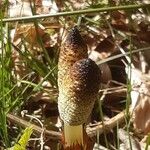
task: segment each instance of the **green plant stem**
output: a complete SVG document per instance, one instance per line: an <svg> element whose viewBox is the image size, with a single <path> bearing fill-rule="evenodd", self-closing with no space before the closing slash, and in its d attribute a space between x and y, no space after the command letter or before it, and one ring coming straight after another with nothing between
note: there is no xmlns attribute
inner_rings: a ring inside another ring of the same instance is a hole
<svg viewBox="0 0 150 150"><path fill-rule="evenodd" d="M100 100L99 100L99 111L100 111L100 116L102 121L103 128L105 125L104 125L104 116L103 116L103 112L102 112L102 100L105 97L105 90L101 98L100 98ZM104 140L107 148L109 148L109 146L108 146L109 144L108 144L108 140L107 140L106 132L104 131ZM104 97L103 96L104 96ZM102 97L103 97L103 98Z"/></svg>
<svg viewBox="0 0 150 150"><path fill-rule="evenodd" d="M8 63L7 59L4 58L6 58L5 55L7 55L7 49L8 51L7 46L8 46L7 43L5 47L4 40L4 35L3 28L4 30L2 22L3 14L2 10L0 10L0 52L1 50L0 57L0 96L2 99L0 101L0 137L2 138L4 146L9 148L10 144L8 137L7 127L6 114L6 110L7 104L6 100L4 96L6 91L8 87L8 81L9 75L6 68L7 68L7 63ZM7 84L6 82L7 81Z"/></svg>
<svg viewBox="0 0 150 150"><path fill-rule="evenodd" d="M145 150L148 150L149 149L150 141L150 134L148 134L148 136L146 140L146 143Z"/></svg>
<svg viewBox="0 0 150 150"><path fill-rule="evenodd" d="M130 39L130 47L129 52L130 52L129 56L130 58L128 66L128 76L129 74L127 81L127 92L126 107L126 117L127 123L126 121L127 125L127 131L129 140L130 148L132 150L133 149L132 146L131 139L129 131L130 131L130 122L131 124L130 119L130 114L129 110L131 102L131 90L132 92L131 79L132 67L131 63L132 65L132 57L131 42L131 37Z"/></svg>
<svg viewBox="0 0 150 150"><path fill-rule="evenodd" d="M22 21L29 21L33 22L34 19L41 19L51 17L67 16L73 15L77 15L91 13L95 13L109 11L121 10L136 9L150 7L150 4L141 4L137 5L129 5L123 6L107 7L100 8L88 9L80 10L65 12L60 12L53 14L51 14L38 15L23 17L19 17L13 18L3 19L3 22L7 22Z"/></svg>

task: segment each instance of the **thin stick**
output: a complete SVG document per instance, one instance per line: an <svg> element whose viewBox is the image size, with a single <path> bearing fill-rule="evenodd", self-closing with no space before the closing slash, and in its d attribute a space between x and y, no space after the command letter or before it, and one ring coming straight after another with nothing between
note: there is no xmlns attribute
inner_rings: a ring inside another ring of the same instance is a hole
<svg viewBox="0 0 150 150"><path fill-rule="evenodd" d="M105 130L106 134L108 132L116 126L117 126L117 124L123 123L125 120L125 112L123 111L121 112L114 117L108 120L109 121L104 121L104 125L103 126L101 122L99 122L92 127L87 127L87 129L86 130L89 137L95 137L97 134L98 131L99 135L103 133ZM11 114L7 114L7 118L14 123L15 123L25 128L31 126L32 126L35 133L40 134L43 130L42 128L36 125L26 121L21 118ZM46 130L45 128L44 134L50 138L50 139L55 140L61 140L62 134L59 132L54 131L50 130Z"/></svg>
<svg viewBox="0 0 150 150"><path fill-rule="evenodd" d="M33 127L33 131L36 133L41 135L42 131L43 133L43 128L40 127L27 121L26 121L19 117L11 114L7 114L7 118L14 123L15 123L25 128L31 126ZM61 133L59 132L54 131L50 130L46 130L45 128L44 134L50 138L50 139L57 140L61 140Z"/></svg>
<svg viewBox="0 0 150 150"><path fill-rule="evenodd" d="M120 124L124 122L125 120L125 111L123 111L121 112L114 117L113 117L107 121L104 121L103 125L102 123L100 123L93 127L87 127L87 134L91 137L97 136L96 135L98 131L99 135L103 133L105 131L107 133L116 126L118 125L116 124Z"/></svg>
<svg viewBox="0 0 150 150"><path fill-rule="evenodd" d="M4 19L1 21L6 22L22 21L28 21L26 20L33 22L34 19L41 19L51 17L67 16L73 15L77 15L91 13L95 13L108 11L121 10L136 9L149 7L150 5L150 4L140 4L138 5L131 5L121 6L109 7L99 8L91 9L79 10L67 12L60 12L53 14L36 15L32 16L20 17L12 18Z"/></svg>
<svg viewBox="0 0 150 150"><path fill-rule="evenodd" d="M118 54L107 58L99 61L96 63L99 65L113 60L117 59L126 55L129 55L131 53L129 52L125 52L125 54ZM150 47L144 47L146 48L142 48L134 50L131 51L132 54L135 53L142 51L150 50Z"/></svg>

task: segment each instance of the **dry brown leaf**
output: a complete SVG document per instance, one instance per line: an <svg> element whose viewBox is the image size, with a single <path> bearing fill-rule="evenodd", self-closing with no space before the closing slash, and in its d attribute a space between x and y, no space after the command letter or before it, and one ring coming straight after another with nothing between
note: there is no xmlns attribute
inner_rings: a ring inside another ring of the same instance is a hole
<svg viewBox="0 0 150 150"><path fill-rule="evenodd" d="M143 30L139 31L137 34L137 37L142 41L144 41L150 43L150 37L149 39L150 35L150 31L141 31Z"/></svg>
<svg viewBox="0 0 150 150"><path fill-rule="evenodd" d="M148 31L149 23L143 21L138 24L140 25L138 25L141 31L146 31L144 32Z"/></svg>
<svg viewBox="0 0 150 150"><path fill-rule="evenodd" d="M50 1L47 1L47 5L46 6L42 4L44 3L42 1L44 0L35 0L36 12L38 14L48 14L50 11L51 5L52 4L48 3Z"/></svg>
<svg viewBox="0 0 150 150"><path fill-rule="evenodd" d="M118 30L119 30L127 32L130 30L128 24L121 20L113 22L112 23L112 27Z"/></svg>
<svg viewBox="0 0 150 150"><path fill-rule="evenodd" d="M98 65L101 71L101 79L103 83L108 83L108 81L112 80L111 70L110 69L107 63L103 63L103 64ZM96 51L91 51L90 55L89 53L89 58L96 62L101 60L101 56L100 53L99 53Z"/></svg>
<svg viewBox="0 0 150 150"><path fill-rule="evenodd" d="M38 27L37 32L35 26L32 24L26 24L24 25L19 25L17 29L16 30L15 35L13 41L14 45L19 45L21 41L22 37L23 38L27 45L28 51L30 51L30 53L36 57L38 57L40 48L41 46L39 42L38 41L37 36L41 37L42 40L45 48L49 50L48 48L50 43L50 36L45 32L44 28ZM12 57L14 65L14 74L16 75L17 79L22 79L26 75L28 74L30 69L26 66L23 59L20 54L16 51L14 50L12 54ZM38 35L37 33L38 31Z"/></svg>
<svg viewBox="0 0 150 150"><path fill-rule="evenodd" d="M127 22L128 22L127 16L125 12L123 11L113 11L111 15L112 19L112 23L111 21L112 27L114 27L116 29L123 31L129 31L129 26Z"/></svg>
<svg viewBox="0 0 150 150"><path fill-rule="evenodd" d="M14 38L13 42L16 44L18 44L18 41L20 41L19 39L23 37L26 41L27 42L29 43L30 47L40 47L37 37L37 36L41 37L41 38L43 42L45 47L48 47L49 45L50 40L50 36L47 36L47 34L44 29L45 28L41 28L39 25L37 31L36 30L35 26L32 24L27 24L29 25L25 24L27 25L22 25L17 28Z"/></svg>
<svg viewBox="0 0 150 150"><path fill-rule="evenodd" d="M98 44L95 50L95 51L99 52L101 59L104 59L109 56L114 52L115 48L115 42L112 36L109 36L106 38Z"/></svg>
<svg viewBox="0 0 150 150"><path fill-rule="evenodd" d="M35 0L35 5L38 6L42 6L42 0Z"/></svg>
<svg viewBox="0 0 150 150"><path fill-rule="evenodd" d="M132 102L133 114L133 121L135 129L142 133L146 134L150 133L150 76L145 74L143 74L139 71L135 69L133 69L132 72L132 78L131 76L133 91L131 93Z"/></svg>
<svg viewBox="0 0 150 150"><path fill-rule="evenodd" d="M134 119L134 124L135 128L142 132L144 132L146 134L150 132L150 93L149 95L150 91L150 82L148 83L142 83L142 84L139 89L140 94L139 95L138 100L139 98L139 101L136 107L135 106L134 114L135 118Z"/></svg>
<svg viewBox="0 0 150 150"><path fill-rule="evenodd" d="M127 17L124 11L122 11L116 10L118 11L113 11L111 14L112 19L116 21L119 20L123 20L127 19Z"/></svg>

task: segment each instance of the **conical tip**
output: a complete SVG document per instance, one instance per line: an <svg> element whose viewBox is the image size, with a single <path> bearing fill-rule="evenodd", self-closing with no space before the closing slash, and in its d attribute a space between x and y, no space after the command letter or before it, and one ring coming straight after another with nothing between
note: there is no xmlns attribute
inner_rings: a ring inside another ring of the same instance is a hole
<svg viewBox="0 0 150 150"><path fill-rule="evenodd" d="M83 38L82 38L78 29L77 26L74 26L70 31L68 35L67 36L66 41L68 44L77 45L81 45L85 44Z"/></svg>

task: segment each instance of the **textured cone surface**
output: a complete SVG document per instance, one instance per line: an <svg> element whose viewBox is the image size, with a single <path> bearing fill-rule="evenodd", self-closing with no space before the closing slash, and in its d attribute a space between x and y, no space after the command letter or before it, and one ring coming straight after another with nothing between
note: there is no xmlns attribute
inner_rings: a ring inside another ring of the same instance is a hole
<svg viewBox="0 0 150 150"><path fill-rule="evenodd" d="M62 86L59 92L58 105L61 119L66 123L70 125L74 125L74 126L82 124L86 122L92 110L99 89L100 81L100 72L98 66L90 59L82 59L73 64L73 65L69 70L67 74L64 78L62 82Z"/></svg>
<svg viewBox="0 0 150 150"><path fill-rule="evenodd" d="M87 47L82 38L77 28L75 26L69 33L65 41L62 45L59 56L58 71L58 85L60 90L62 86L61 85L63 79L66 75L69 70L75 62L81 59L86 58L88 57L87 48Z"/></svg>

